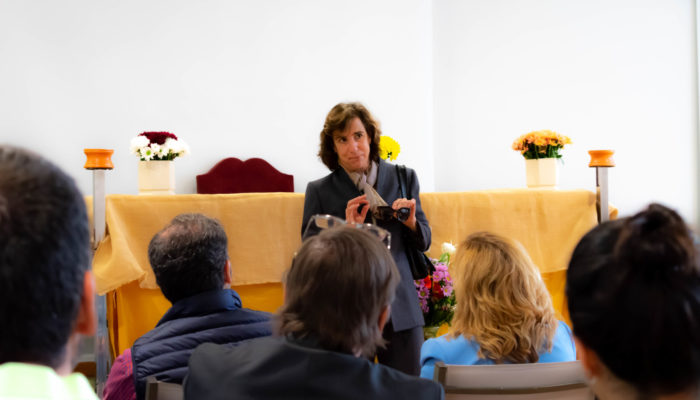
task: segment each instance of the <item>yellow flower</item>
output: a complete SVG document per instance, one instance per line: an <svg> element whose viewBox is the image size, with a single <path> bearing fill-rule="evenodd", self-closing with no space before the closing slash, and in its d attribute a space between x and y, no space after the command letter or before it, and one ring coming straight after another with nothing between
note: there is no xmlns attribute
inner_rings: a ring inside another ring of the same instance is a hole
<svg viewBox="0 0 700 400"><path fill-rule="evenodd" d="M388 136L380 136L379 151L379 155L382 159L394 161L397 157L400 151L400 147L399 143L392 138Z"/></svg>

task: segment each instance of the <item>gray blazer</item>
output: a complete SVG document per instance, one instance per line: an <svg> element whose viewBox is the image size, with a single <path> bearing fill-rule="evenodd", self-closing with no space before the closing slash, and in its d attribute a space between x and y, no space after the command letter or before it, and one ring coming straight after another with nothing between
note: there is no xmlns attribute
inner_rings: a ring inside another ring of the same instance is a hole
<svg viewBox="0 0 700 400"><path fill-rule="evenodd" d="M235 347L211 344L200 345L194 352L189 361L189 373L184 383L184 400L226 400L230 399L251 400L301 399L305 400L336 399L396 400L411 399L439 400L444 399L442 387L436 382L407 375L389 367L347 354L322 349L312 338L301 340L284 337L266 337L245 342Z"/></svg>
<svg viewBox="0 0 700 400"><path fill-rule="evenodd" d="M391 321L394 331L400 331L424 325L424 322L410 268L403 248L407 245L412 245L425 252L429 248L431 241L431 229L422 209L419 197L419 182L414 170L407 168L408 189L411 197L416 200L416 209L417 229L415 233L396 220L384 221L377 221L377 225L391 232L391 253L397 265L401 278L391 310ZM303 233L311 217L316 214L329 214L344 219L347 201L362 194L353 183L343 168L339 168L325 177L309 183L306 190L302 226ZM396 166L379 160L376 190L383 199L390 205L401 196ZM373 223L369 212L365 222Z"/></svg>

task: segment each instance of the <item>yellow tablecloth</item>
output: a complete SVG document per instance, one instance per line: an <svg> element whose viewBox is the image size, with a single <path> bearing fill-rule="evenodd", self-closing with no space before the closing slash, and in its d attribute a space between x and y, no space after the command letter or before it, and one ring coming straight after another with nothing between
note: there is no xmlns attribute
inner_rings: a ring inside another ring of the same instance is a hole
<svg viewBox="0 0 700 400"><path fill-rule="evenodd" d="M421 194L422 205L432 229L432 244L429 254L438 257L442 242L451 242L456 245L465 239L469 234L479 231L489 231L518 240L526 248L535 264L545 273L566 269L570 255L580 238L597 223L596 202L595 195L591 192L584 190L563 191L547 189L513 189L464 192L434 193ZM617 210L613 208L610 213L614 218L617 214Z"/></svg>
<svg viewBox="0 0 700 400"><path fill-rule="evenodd" d="M245 307L274 312L282 303L281 278L300 242L301 221L303 209L303 194L289 193L253 193L247 194L209 195L144 196L108 195L106 213L108 234L96 252L93 265L99 293L108 293L108 320L114 354L119 354L141 335L153 328L170 305L157 288L147 257L147 247L151 237L176 215L185 212L199 212L219 219L223 224L229 239L229 253L234 272L233 285L241 296ZM457 244L474 231L487 230L514 238L522 243L541 270L557 311L566 319L567 315L564 295L565 275L568 259L576 243L596 222L595 195L585 190L566 191L521 189L444 193L421 193L423 208L432 227L433 241L429 254L435 257L439 255L442 242L449 241ZM612 209L611 216L616 217L616 210Z"/></svg>
<svg viewBox="0 0 700 400"><path fill-rule="evenodd" d="M246 193L246 194L153 196L111 195L107 197L106 218L108 234L98 248L93 263L98 293L103 294L138 279L141 288L158 289L147 256L148 245L153 235L175 216L181 213L201 213L219 219L224 226L229 242L228 248L233 270L233 285L245 285L280 282L282 273L290 263L292 256L300 244L302 212L304 195L293 193Z"/></svg>

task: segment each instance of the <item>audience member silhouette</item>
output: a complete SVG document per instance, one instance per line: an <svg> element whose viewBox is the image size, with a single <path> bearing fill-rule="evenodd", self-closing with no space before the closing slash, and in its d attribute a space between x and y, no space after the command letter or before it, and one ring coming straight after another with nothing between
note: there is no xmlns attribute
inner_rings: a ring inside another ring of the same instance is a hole
<svg viewBox="0 0 700 400"><path fill-rule="evenodd" d="M253 340L232 348L209 344L200 345L192 355L184 388L186 399L438 399L443 398L442 388L437 383L412 376L366 359L383 343L382 330L389 317L391 304L400 278L397 268L386 246L376 237L361 229L346 226L327 229L305 241L294 258L285 281L285 302L277 316L278 336Z"/></svg>
<svg viewBox="0 0 700 400"><path fill-rule="evenodd" d="M148 249L149 260L159 286L164 295L172 304L155 328L136 340L133 346L117 358L108 378L104 392L106 400L145 399L146 377L153 375L159 381L181 383L187 371L187 362L194 348L205 342L230 344L271 334L270 314L243 308L238 294L230 288L231 278L231 267L227 250L227 237L221 224L216 220L200 214L182 214L177 216L151 239Z"/></svg>
<svg viewBox="0 0 700 400"><path fill-rule="evenodd" d="M589 377L592 389L600 399L696 399L700 394L698 387L700 380L700 271L696 244L688 227L676 212L659 204L653 204L634 216L603 223L586 234L576 246L568 268L566 294L579 354Z"/></svg>
<svg viewBox="0 0 700 400"><path fill-rule="evenodd" d="M3 321L0 333L0 399L98 399L84 375L72 373L80 336L95 334L96 318L94 307L94 281L90 270L91 262L90 236L85 201L71 178L46 159L21 149L0 145L0 315Z"/></svg>

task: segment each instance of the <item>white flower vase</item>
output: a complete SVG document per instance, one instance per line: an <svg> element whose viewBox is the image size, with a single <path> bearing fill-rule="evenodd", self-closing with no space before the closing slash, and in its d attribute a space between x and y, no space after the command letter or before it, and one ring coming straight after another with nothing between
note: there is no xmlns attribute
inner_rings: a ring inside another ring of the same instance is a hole
<svg viewBox="0 0 700 400"><path fill-rule="evenodd" d="M526 169L526 180L528 188L555 188L558 183L558 167L557 158L544 158L540 159L525 159Z"/></svg>
<svg viewBox="0 0 700 400"><path fill-rule="evenodd" d="M139 195L170 195L175 194L175 179L173 161L161 160L159 161L139 161L138 170L138 183Z"/></svg>

